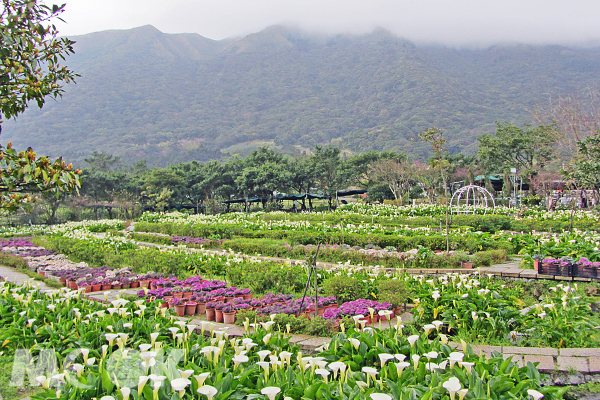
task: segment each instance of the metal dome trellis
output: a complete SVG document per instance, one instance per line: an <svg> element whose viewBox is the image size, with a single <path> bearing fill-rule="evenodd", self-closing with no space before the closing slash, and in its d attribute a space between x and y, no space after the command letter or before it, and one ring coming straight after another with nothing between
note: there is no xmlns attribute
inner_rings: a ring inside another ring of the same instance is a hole
<svg viewBox="0 0 600 400"><path fill-rule="evenodd" d="M451 214L476 214L477 210L483 209L484 216L491 207L492 210L492 215L495 211L495 201L493 195L488 190L483 187L475 185L468 185L458 189L453 195L451 199L450 208Z"/></svg>

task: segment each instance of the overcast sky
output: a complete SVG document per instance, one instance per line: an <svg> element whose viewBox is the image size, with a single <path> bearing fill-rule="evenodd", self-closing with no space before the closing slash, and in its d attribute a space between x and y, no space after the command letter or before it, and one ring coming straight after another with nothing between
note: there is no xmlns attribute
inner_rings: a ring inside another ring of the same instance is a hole
<svg viewBox="0 0 600 400"><path fill-rule="evenodd" d="M67 5L63 18L68 24L57 24L62 35L79 35L109 29L127 29L149 24L166 33L196 33L214 39L245 35L275 24L291 25L311 31L330 33L365 33L381 26L400 36L419 43L437 43L455 46L472 45L485 46L500 43L563 44L600 45L600 0L364 0L99 0L63 0Z"/></svg>

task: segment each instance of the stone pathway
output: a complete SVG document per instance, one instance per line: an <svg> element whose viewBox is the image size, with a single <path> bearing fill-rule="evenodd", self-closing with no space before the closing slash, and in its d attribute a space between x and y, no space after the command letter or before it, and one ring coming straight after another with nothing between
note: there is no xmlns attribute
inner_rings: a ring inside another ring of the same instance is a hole
<svg viewBox="0 0 600 400"><path fill-rule="evenodd" d="M32 282L34 286L40 287L38 288L43 291L50 290L56 290L53 288L48 286L41 281L35 280L27 275L15 269L9 267L1 266L0 264L0 277L4 278L6 281L14 283L18 285L22 285L28 282Z"/></svg>

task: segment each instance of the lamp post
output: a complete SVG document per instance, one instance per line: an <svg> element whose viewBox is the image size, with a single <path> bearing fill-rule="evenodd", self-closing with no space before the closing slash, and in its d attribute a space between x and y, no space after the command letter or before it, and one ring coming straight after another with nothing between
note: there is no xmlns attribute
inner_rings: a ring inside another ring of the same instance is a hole
<svg viewBox="0 0 600 400"><path fill-rule="evenodd" d="M515 168L511 168L510 170L513 183L513 188L514 204L516 208L518 202L517 199L516 185L517 175L517 169Z"/></svg>

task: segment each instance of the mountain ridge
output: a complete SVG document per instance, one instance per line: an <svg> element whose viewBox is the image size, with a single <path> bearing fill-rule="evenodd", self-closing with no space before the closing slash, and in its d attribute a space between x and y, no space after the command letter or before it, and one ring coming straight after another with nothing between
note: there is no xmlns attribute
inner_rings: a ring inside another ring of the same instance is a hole
<svg viewBox="0 0 600 400"><path fill-rule="evenodd" d="M246 153L262 144L292 155L318 144L332 144L354 152L373 150L404 151L423 160L429 153L429 146L414 139L427 127L437 126L445 130L450 153L476 151L476 136L494 132L496 120L521 124L531 119L528 110L543 100L546 93L564 95L586 86L596 86L600 70L600 48L572 48L561 46L495 46L485 49L457 49L440 46L420 46L380 29L365 35L313 35L294 28L278 25L244 37L215 41L196 34L166 34L149 25L125 31L105 31L76 37L75 54L65 62L81 76L75 85L66 85L63 100L49 101L42 111L31 108L16 120L4 122L2 137L20 146L31 146L39 152L80 162L94 150L113 153L130 162L145 158L151 165L162 166L182 161L219 159L233 153Z"/></svg>

